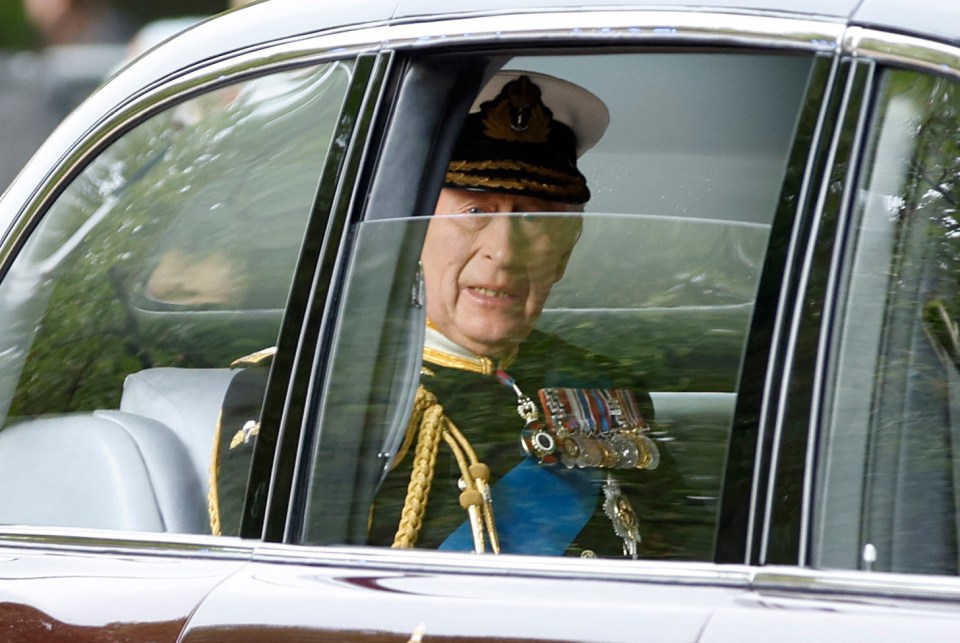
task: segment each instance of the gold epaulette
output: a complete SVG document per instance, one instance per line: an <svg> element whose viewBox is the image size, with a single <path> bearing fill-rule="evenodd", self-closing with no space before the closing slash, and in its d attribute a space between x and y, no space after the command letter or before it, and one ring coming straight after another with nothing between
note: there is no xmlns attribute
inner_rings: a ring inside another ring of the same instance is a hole
<svg viewBox="0 0 960 643"><path fill-rule="evenodd" d="M277 350L276 346L260 350L237 359L231 362L230 367L235 368L245 366L255 366L273 357Z"/></svg>

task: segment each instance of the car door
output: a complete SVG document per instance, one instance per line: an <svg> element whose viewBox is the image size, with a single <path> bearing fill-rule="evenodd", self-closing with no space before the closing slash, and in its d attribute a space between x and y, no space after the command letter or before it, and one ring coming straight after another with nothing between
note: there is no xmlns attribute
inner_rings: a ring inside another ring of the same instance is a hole
<svg viewBox="0 0 960 643"><path fill-rule="evenodd" d="M9 640L175 640L204 595L250 560L253 543L239 538L247 465L239 502L230 506L218 473L239 459L248 464L254 440L266 454L276 439L279 411L287 394L300 328L308 317L305 294L322 287L313 271L327 235L328 205L352 131L357 98L363 95L371 64L352 55L317 55L308 50L276 60L276 50L264 46L240 60L225 56L210 67L188 69L189 83L175 74L144 92L142 86L90 123L28 203L4 205L24 209L3 244L4 277L0 285L0 316L3 320L2 395L0 537L0 628ZM239 397L252 420L226 437L226 451L218 451L218 436L226 431L224 401ZM247 366L273 362L270 392L236 377ZM253 475L250 486L255 505L267 483Z"/></svg>
<svg viewBox="0 0 960 643"><path fill-rule="evenodd" d="M957 198L957 48L939 42L854 26L845 35L839 126L832 136L830 160L816 194L816 230L805 256L781 376L770 395L781 401L762 426L772 444L769 485L755 484L758 530L747 548L762 567L754 579L755 594L735 609L719 612L704 633L704 640L832 639L953 641L958 617L956 479L956 252L954 228ZM864 20L875 20L877 5L864 4ZM774 616L762 613L770 607L780 611Z"/></svg>
<svg viewBox="0 0 960 643"><path fill-rule="evenodd" d="M816 197L838 125L849 66L841 66L832 55L843 28L832 23L739 17L710 14L706 30L700 14L582 13L468 19L390 27L392 57L383 69L386 89L371 108L371 139L355 152L359 170L343 184L345 239L337 262L335 316L314 325L315 358L299 367L311 391L279 439L276 475L266 504L265 543L256 548L252 563L217 587L193 615L184 639L357 640L695 640L716 614L751 597L758 558L751 543L758 532L755 483L765 489L773 443L761 433L759 417L778 403L763 402L771 379L780 378L784 320L790 318L808 240L816 234ZM595 195L583 215L583 233L539 320L538 331L611 359L645 382L653 408L654 432L667 486L640 498L641 560L598 560L585 550L580 558L504 554L497 556L391 547L372 531L384 478L404 451L404 437L422 372L409 347L422 347L424 317L418 260L453 142L464 116L485 80L500 68L555 75L586 87L606 102L612 118L607 135L580 160ZM496 32L510 44L475 35Z"/></svg>
<svg viewBox="0 0 960 643"><path fill-rule="evenodd" d="M955 579L923 579L922 575L957 576L955 364L955 260L953 224L956 203L957 47L869 29L852 29L847 43L860 68L851 103L859 141L839 156L833 179L844 182L845 192L827 200L827 211L835 220L836 243L820 262L820 281L809 289L828 306L819 330L818 366L805 374L822 403L806 422L814 431L806 458L808 494L816 497L801 548L801 562L820 568L869 571L870 581L882 586L888 583L935 583L945 595L956 595Z"/></svg>

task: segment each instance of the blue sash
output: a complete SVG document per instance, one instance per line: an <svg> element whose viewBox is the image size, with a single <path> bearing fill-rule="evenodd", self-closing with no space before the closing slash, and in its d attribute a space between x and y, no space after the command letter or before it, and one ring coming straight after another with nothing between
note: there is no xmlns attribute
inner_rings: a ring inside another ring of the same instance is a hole
<svg viewBox="0 0 960 643"><path fill-rule="evenodd" d="M520 463L500 479L491 489L494 515L502 553L541 555L562 555L591 518L600 499L601 473L598 469L568 469L561 467L545 467L534 462L532 458L523 458ZM474 545L470 524L468 519L448 536L438 549L448 551L474 551Z"/></svg>

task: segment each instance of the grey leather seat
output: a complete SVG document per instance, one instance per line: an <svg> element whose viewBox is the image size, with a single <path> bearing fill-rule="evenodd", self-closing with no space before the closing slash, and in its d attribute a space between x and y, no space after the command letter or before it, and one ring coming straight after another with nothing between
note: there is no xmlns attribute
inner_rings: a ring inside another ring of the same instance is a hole
<svg viewBox="0 0 960 643"><path fill-rule="evenodd" d="M54 416L25 420L0 431L0 482L7 491L0 495L0 523L188 533L202 533L208 530L205 498L185 446L169 428L152 419L118 411L98 411L91 413Z"/></svg>
<svg viewBox="0 0 960 643"><path fill-rule="evenodd" d="M209 491L209 473L215 432L223 400L230 382L239 370L228 369L191 369L162 367L148 369L131 374L125 380L119 410L153 419L169 427L187 448L192 468L200 481L202 494L205 499Z"/></svg>
<svg viewBox="0 0 960 643"><path fill-rule="evenodd" d="M0 495L0 523L110 529L153 532L208 533L208 472L214 436L224 395L236 370L154 368L129 375L125 380L120 409L26 418L0 431L0 485L10 491Z"/></svg>

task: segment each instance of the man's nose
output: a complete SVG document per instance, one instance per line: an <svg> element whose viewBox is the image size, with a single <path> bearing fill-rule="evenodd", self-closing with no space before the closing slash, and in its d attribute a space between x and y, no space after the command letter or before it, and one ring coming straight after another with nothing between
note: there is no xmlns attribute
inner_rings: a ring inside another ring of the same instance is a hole
<svg viewBox="0 0 960 643"><path fill-rule="evenodd" d="M525 253L527 241L520 226L513 216L502 214L491 217L491 222L482 229L481 234L482 253L498 265L505 267L511 267L521 261Z"/></svg>

